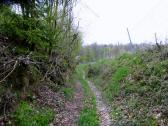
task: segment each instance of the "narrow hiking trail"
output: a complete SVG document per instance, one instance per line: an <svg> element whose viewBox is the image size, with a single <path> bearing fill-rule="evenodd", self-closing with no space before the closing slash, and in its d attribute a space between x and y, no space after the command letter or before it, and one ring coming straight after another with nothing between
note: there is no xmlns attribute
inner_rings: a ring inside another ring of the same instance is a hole
<svg viewBox="0 0 168 126"><path fill-rule="evenodd" d="M84 124L78 124L79 119L81 112L85 107L85 99L87 99L87 96L85 96L86 91L84 89L83 82L78 78L77 77L76 82L74 88L74 96L72 99L66 100L65 99L64 105L64 109L63 109L55 115L55 119L53 121L50 125L51 126L87 126ZM105 103L102 97L101 92L97 89L93 83L89 82L85 77L83 74L82 78L87 82L88 87L95 97L96 99L96 104L95 106L97 110L98 117L100 121L100 126L112 126L112 122L110 117L109 110L108 106ZM87 123L88 120L85 120L87 125L88 126L92 126L92 123ZM98 124L94 125L97 126L98 126ZM86 114L88 114L87 112Z"/></svg>
<svg viewBox="0 0 168 126"><path fill-rule="evenodd" d="M66 100L65 103L64 110L62 111L58 114L56 116L53 122L50 126L77 126L77 124L78 118L83 107L84 93L81 85L80 82L78 82L75 84L75 88L74 97L72 100Z"/></svg>
<svg viewBox="0 0 168 126"><path fill-rule="evenodd" d="M93 83L88 81L88 83L90 87L96 98L97 108L100 120L100 126L112 126L112 122L110 117L109 110L108 106L104 103L101 93L95 86Z"/></svg>

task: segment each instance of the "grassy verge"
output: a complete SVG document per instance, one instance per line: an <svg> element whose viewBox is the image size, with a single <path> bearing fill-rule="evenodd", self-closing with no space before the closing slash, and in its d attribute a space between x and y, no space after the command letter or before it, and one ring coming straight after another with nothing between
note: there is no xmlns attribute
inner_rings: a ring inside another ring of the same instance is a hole
<svg viewBox="0 0 168 126"><path fill-rule="evenodd" d="M48 126L50 122L51 122L54 117L54 112L50 109L46 107L42 107L42 108L35 106L37 105L30 104L27 102L21 102L18 108L14 114L13 112L13 115L15 119L15 124L18 126Z"/></svg>
<svg viewBox="0 0 168 126"><path fill-rule="evenodd" d="M105 97L112 109L111 116L114 122L118 125L133 125L137 126L142 125L151 126L155 126L163 124L168 124L168 117L166 113L168 113L168 101L166 100L168 95L168 88L167 77L166 79L168 73L167 69L168 63L168 58L161 59L162 53L155 51L149 52L147 51L142 53L132 54L125 54L118 58L111 60L100 61L94 64L89 65L88 72L88 77L94 81L96 85L102 92L104 97Z"/></svg>
<svg viewBox="0 0 168 126"><path fill-rule="evenodd" d="M96 99L89 86L87 81L84 77L85 73L84 75L84 70L86 69L86 65L79 65L76 70L77 76L83 87L85 94L84 108L83 109L81 113L80 114L79 120L78 121L78 125L81 126L99 126L99 118L97 113L96 104Z"/></svg>
<svg viewBox="0 0 168 126"><path fill-rule="evenodd" d="M77 78L77 77L76 73L73 73L72 75L66 83L66 86L62 87L61 90L64 94L66 100L70 100L69 101L73 99L74 97L75 90L75 86Z"/></svg>

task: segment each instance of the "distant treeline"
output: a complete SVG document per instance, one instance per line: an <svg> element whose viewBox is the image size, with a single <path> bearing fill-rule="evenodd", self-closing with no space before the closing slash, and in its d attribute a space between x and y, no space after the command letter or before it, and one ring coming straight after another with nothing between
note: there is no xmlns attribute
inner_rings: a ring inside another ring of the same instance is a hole
<svg viewBox="0 0 168 126"><path fill-rule="evenodd" d="M143 50L154 47L151 45L153 44L148 44L144 43L140 44L121 44L115 45L111 44L107 45L99 45L95 43L94 44L83 46L83 47L80 52L80 61L83 62L93 62L101 59L105 59L114 58L124 53L134 53L138 51Z"/></svg>

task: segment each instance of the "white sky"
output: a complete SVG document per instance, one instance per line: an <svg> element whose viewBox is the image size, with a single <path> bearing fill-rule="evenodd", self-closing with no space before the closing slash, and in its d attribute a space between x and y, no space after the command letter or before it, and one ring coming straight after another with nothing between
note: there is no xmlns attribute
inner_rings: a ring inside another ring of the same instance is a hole
<svg viewBox="0 0 168 126"><path fill-rule="evenodd" d="M129 28L133 43L140 43L146 41L154 41L154 34L156 31L158 38L164 40L167 36L168 38L168 0L78 0L78 3L74 9L75 20L80 22L80 30L83 34L84 45L85 44L90 44L96 42L100 44L111 44L109 43L115 44L119 42L122 43L128 43L129 41L128 36L126 30L127 26Z"/></svg>

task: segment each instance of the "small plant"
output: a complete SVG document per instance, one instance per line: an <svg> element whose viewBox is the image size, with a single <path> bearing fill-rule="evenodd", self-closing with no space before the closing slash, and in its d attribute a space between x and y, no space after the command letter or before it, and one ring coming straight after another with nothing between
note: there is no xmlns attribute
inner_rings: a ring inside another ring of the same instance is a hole
<svg viewBox="0 0 168 126"><path fill-rule="evenodd" d="M14 114L15 124L18 126L48 126L49 124L52 120L54 116L54 114L52 110L47 108L38 108L33 105L31 105L26 102L22 102L22 104L21 102L18 108Z"/></svg>
<svg viewBox="0 0 168 126"><path fill-rule="evenodd" d="M97 118L98 118L97 115L96 110L94 109L87 108L83 109L83 110L80 115L79 120L78 119L79 126L99 126L99 122Z"/></svg>
<svg viewBox="0 0 168 126"><path fill-rule="evenodd" d="M63 87L62 90L64 94L66 99L71 100L73 98L74 90L73 88L69 87L65 88L67 87Z"/></svg>

